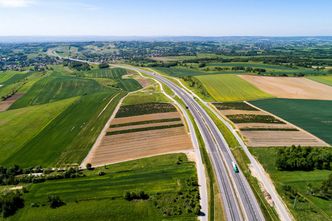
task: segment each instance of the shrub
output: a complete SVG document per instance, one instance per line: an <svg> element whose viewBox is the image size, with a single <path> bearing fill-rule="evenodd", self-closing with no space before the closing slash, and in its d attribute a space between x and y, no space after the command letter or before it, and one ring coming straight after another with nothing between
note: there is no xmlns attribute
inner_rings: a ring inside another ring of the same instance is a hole
<svg viewBox="0 0 332 221"><path fill-rule="evenodd" d="M61 200L59 196L55 195L49 195L48 197L48 201L51 208L57 208L64 205L66 204Z"/></svg>
<svg viewBox="0 0 332 221"><path fill-rule="evenodd" d="M92 170L93 168L91 163L88 163L87 162L86 167L88 170Z"/></svg>

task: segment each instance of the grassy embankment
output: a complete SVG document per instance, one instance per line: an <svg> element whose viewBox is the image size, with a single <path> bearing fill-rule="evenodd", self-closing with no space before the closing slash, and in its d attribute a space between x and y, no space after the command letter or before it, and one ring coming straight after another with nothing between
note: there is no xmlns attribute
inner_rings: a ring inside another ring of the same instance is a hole
<svg viewBox="0 0 332 221"><path fill-rule="evenodd" d="M332 220L332 205L331 201L325 200L321 198L313 196L308 194L308 184L310 184L315 188L320 188L323 181L327 179L329 174L332 172L328 170L300 171L281 171L277 170L275 163L275 159L277 158L277 148L251 148L250 150L258 159L261 162L265 169L270 175L275 184L276 188L297 220L305 221L324 220ZM291 200L285 196L282 186L289 185L309 202L304 202Z"/></svg>
<svg viewBox="0 0 332 221"><path fill-rule="evenodd" d="M80 221L97 219L101 221L111 220L115 221L126 220L177 220L182 221L197 220L196 215L186 210L190 207L188 202L192 202L194 196L194 190L187 184L197 179L194 162L189 162L184 154L170 154L115 164L106 167L84 172L86 177L49 181L44 183L32 184L27 187L29 192L24 195L26 206L9 220L39 221L44 220L82 220ZM143 191L149 195L149 200L138 200L128 201L124 199L124 193L128 191L138 192ZM47 196L53 194L57 195L67 204L55 209L51 209L48 205L47 200ZM32 203L39 204L41 207L30 207ZM98 175L100 171L106 172L102 177Z"/></svg>

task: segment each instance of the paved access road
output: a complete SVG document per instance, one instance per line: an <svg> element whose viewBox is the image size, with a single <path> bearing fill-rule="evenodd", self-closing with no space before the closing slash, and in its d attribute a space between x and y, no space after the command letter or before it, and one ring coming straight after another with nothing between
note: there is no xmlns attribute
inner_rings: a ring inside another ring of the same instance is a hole
<svg viewBox="0 0 332 221"><path fill-rule="evenodd" d="M199 128L212 161L222 197L226 218L228 220L232 220L236 221L243 220L264 220L264 217L256 199L247 181L242 172L236 173L233 170L232 162L236 162L227 144L219 130L206 112L190 94L173 82L162 76L149 71L133 67L126 67L143 73L151 76L170 87L184 102L192 114Z"/></svg>

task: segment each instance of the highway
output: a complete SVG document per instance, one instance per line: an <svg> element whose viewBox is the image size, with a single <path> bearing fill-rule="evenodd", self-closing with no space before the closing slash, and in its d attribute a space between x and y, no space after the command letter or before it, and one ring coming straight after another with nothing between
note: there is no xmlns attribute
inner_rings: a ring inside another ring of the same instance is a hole
<svg viewBox="0 0 332 221"><path fill-rule="evenodd" d="M162 76L149 71L133 67L126 67L126 68L138 71L153 77L159 81L165 84L173 90L184 102L194 117L195 121L199 128L212 161L221 193L225 215L227 220L232 220L236 221L243 220L265 220L258 203L245 177L242 172L236 173L233 170L232 162L236 162L225 140L213 121L205 111L189 93L171 81Z"/></svg>
<svg viewBox="0 0 332 221"><path fill-rule="evenodd" d="M261 210L257 201L245 177L241 171L237 173L234 172L232 162L236 162L236 161L221 133L213 121L206 112L193 97L193 96L173 82L162 76L150 71L130 66L123 66L123 68L134 70L148 75L163 83L173 90L186 105L193 116L203 138L206 147L212 161L221 195L226 220L237 221L245 220L252 221L261 221L265 220ZM76 61L92 63L97 64L97 63L71 58L64 58ZM55 53L52 55L63 58Z"/></svg>

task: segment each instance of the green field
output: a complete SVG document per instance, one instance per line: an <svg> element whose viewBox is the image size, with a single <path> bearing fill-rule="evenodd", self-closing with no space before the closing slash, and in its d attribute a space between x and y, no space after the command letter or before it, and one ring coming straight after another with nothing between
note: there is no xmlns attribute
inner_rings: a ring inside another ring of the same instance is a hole
<svg viewBox="0 0 332 221"><path fill-rule="evenodd" d="M206 72L202 70L185 68L180 67L176 67L174 68L153 68L157 71L164 74L175 77L194 76L204 75L223 74L232 74L237 73L239 72L229 71L222 71Z"/></svg>
<svg viewBox="0 0 332 221"><path fill-rule="evenodd" d="M306 78L308 78L315 81L331 86L332 86L332 75L327 75L329 76L310 76Z"/></svg>
<svg viewBox="0 0 332 221"><path fill-rule="evenodd" d="M15 109L20 108L31 105L42 104L51 102L72 97L91 94L99 91L103 91L105 89L99 84L95 80L86 79L82 79L74 77L66 76L58 76L56 77L50 76L41 80L34 84L30 90L21 98L14 103L10 108Z"/></svg>
<svg viewBox="0 0 332 221"><path fill-rule="evenodd" d="M268 100L253 101L251 103L276 115L304 129L320 138L326 142L332 144L332 105L332 101L312 100L286 99L266 99Z"/></svg>
<svg viewBox="0 0 332 221"><path fill-rule="evenodd" d="M307 187L310 183L314 188L319 188L322 182L327 179L329 174L331 174L331 171L325 170L303 171L278 171L275 166L276 152L277 148L251 148L250 150L259 160L270 175L275 184L278 191L281 195L297 220L309 221L332 220L332 205L331 201L326 200L307 194ZM303 196L309 201L305 203L298 201L295 205L294 209L294 200L291 200L284 195L282 188L283 185L289 185Z"/></svg>
<svg viewBox="0 0 332 221"><path fill-rule="evenodd" d="M288 67L284 66L278 65L267 64L256 62L231 62L227 63L208 63L207 66L232 67L246 67L259 68L275 70L296 70L293 68Z"/></svg>
<svg viewBox="0 0 332 221"><path fill-rule="evenodd" d="M15 71L6 71L4 72L0 72L0 84L4 85L3 81L4 82L5 82L12 78L13 77L17 74L23 74L24 76L24 73Z"/></svg>
<svg viewBox="0 0 332 221"><path fill-rule="evenodd" d="M169 99L161 92L159 84L155 83L154 83L150 85L144 88L144 89L128 95L123 102L123 105L144 104L142 103L165 103L169 102Z"/></svg>
<svg viewBox="0 0 332 221"><path fill-rule="evenodd" d="M91 95L83 96L63 112L45 127L41 132L28 142L17 152L2 163L5 165L10 165L17 164L22 167L26 167L39 165L44 166L59 165L76 163L80 163L86 155L115 108L120 99L125 95L125 93L113 92L106 92L102 93L96 93ZM107 105L114 96L114 100L107 106Z"/></svg>
<svg viewBox="0 0 332 221"><path fill-rule="evenodd" d="M49 104L40 105L2 112L0 114L0 133L1 137L0 142L0 166L9 158L14 156L18 152L19 152L24 145L41 131L55 118L78 98L72 98Z"/></svg>
<svg viewBox="0 0 332 221"><path fill-rule="evenodd" d="M187 184L187 180L197 180L195 165L193 162L189 162L184 154L172 154L168 155L160 156L126 162L112 165L92 171L85 171L86 177L49 181L44 183L32 184L28 187L29 192L24 195L26 208L20 210L12 217L8 220L41 221L56 221L61 220L72 221L76 220L85 221L95 220L102 221L110 220L114 221L135 220L147 220L145 221L166 220L191 221L196 220L196 214L186 212L195 192L191 189L189 195ZM132 191L136 192L143 191L149 195L149 200L138 200L128 201L123 198L125 192ZM55 209L51 209L47 203L47 195L56 194L67 204ZM46 204L45 206L31 208L31 203ZM99 171L103 171L107 174L103 176L98 176ZM179 215L172 214L179 211L183 212ZM182 195L178 194L182 191Z"/></svg>
<svg viewBox="0 0 332 221"><path fill-rule="evenodd" d="M144 104L140 104L121 106L121 107L118 112L117 111L116 117L127 117L141 115L147 114L162 113L171 112L175 112L177 111L175 107L171 104L167 103L142 103Z"/></svg>
<svg viewBox="0 0 332 221"><path fill-rule="evenodd" d="M114 86L120 88L127 91L134 91L142 88L140 84L135 80L131 78L127 78L124 76L128 74L128 72L126 69L120 68L113 68L109 69L96 69L86 72L77 74L80 76L89 77L87 78L106 79L110 79L114 80L116 84L112 86Z"/></svg>
<svg viewBox="0 0 332 221"><path fill-rule="evenodd" d="M195 77L200 80L206 89L213 98L217 101L228 102L232 101L255 100L259 99L268 98L272 96L265 93L257 88L246 81L235 75L230 75L216 75L198 76Z"/></svg>

